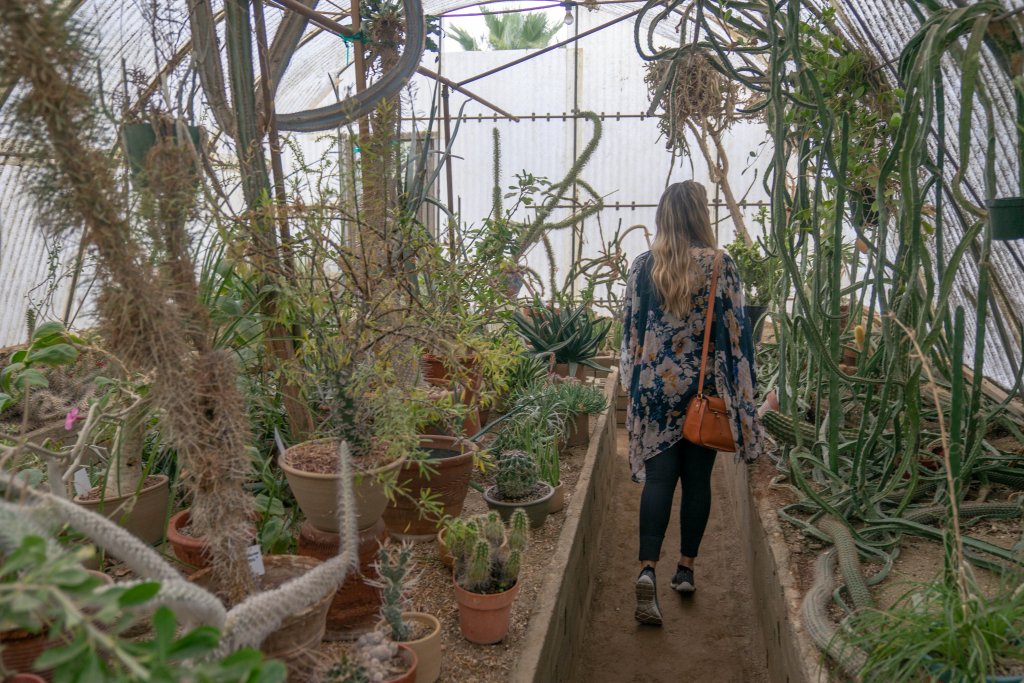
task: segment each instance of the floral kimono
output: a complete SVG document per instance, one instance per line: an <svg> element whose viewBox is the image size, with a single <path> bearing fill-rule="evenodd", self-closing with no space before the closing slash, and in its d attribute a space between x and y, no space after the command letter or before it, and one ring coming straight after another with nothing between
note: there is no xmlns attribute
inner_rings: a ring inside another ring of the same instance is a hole
<svg viewBox="0 0 1024 683"><path fill-rule="evenodd" d="M682 319L661 309L658 293L651 278L653 259L649 251L640 255L631 266L625 297L624 331L620 363L620 383L628 394L627 427L629 438L629 456L633 480L644 481L644 462L681 440L685 409L697 390L712 268L716 251L709 248L693 248L694 265L703 268L706 274L705 283L689 312ZM763 433L755 403L756 382L753 345L749 327L745 319L743 295L737 270L731 258L723 253L714 306L715 311L705 384L705 394L721 396L727 406L738 458L750 463L760 455L763 445Z"/></svg>

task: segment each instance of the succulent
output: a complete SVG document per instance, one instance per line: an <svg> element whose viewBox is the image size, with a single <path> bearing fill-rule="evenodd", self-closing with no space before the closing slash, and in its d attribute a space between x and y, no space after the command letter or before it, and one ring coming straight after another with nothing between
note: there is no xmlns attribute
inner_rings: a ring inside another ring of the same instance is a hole
<svg viewBox="0 0 1024 683"><path fill-rule="evenodd" d="M466 523L456 520L449 522L446 533L446 540L451 536L448 547L455 559L455 574L457 582L466 590L478 593L495 593L507 590L516 583L527 541L528 518L522 509L517 509L512 515L507 529L497 514L478 515ZM468 538L467 529L475 529L475 536Z"/></svg>
<svg viewBox="0 0 1024 683"><path fill-rule="evenodd" d="M575 375L577 365L581 364L597 369L604 369L593 360L603 344L611 325L611 320L597 320L585 305L575 305L570 302L564 302L561 308L545 306L537 302L529 309L529 316L517 311L514 317L519 332L536 354L554 356L555 362L569 364L569 375Z"/></svg>
<svg viewBox="0 0 1024 683"><path fill-rule="evenodd" d="M390 629L392 641L404 642L409 639L411 627L401 618L406 594L416 579L410 574L414 564L412 556L413 548L410 543L404 543L399 546L385 544L380 547L375 567L380 580L367 582L381 589L381 614Z"/></svg>
<svg viewBox="0 0 1024 683"><path fill-rule="evenodd" d="M524 498L528 496L533 492L540 477L540 470L533 455L521 450L511 450L502 454L497 465L496 483L499 494L506 499L513 500Z"/></svg>
<svg viewBox="0 0 1024 683"><path fill-rule="evenodd" d="M376 683L388 680L395 675L390 663L399 653L398 645L380 631L371 631L359 637L350 656L344 656L328 670L324 680L330 683Z"/></svg>

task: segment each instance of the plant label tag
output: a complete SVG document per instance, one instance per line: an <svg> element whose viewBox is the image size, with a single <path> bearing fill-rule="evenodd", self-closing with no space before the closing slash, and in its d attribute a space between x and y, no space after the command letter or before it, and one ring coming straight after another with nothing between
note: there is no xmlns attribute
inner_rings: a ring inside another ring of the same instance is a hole
<svg viewBox="0 0 1024 683"><path fill-rule="evenodd" d="M247 548L247 559L252 573L257 576L263 576L265 573L265 569L260 545L258 543Z"/></svg>
<svg viewBox="0 0 1024 683"><path fill-rule="evenodd" d="M76 495L83 496L89 493L92 487L89 478L88 473L86 468L80 468L75 472L73 481Z"/></svg>

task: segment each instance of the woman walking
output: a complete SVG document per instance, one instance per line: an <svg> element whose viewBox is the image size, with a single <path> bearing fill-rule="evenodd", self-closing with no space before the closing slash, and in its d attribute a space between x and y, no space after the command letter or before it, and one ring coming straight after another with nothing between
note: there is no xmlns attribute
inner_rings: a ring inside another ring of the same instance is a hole
<svg viewBox="0 0 1024 683"><path fill-rule="evenodd" d="M710 479L717 452L683 439L683 425L687 404L697 394L709 304L713 310L703 394L724 399L737 456L750 463L762 452L763 435L755 403L754 349L743 311L743 294L732 258L717 249L704 186L691 180L670 185L660 199L656 215L657 232L651 250L639 256L631 266L625 298L625 320L621 356L620 381L628 395L627 422L630 465L634 481L644 482L640 509L639 532L640 573L636 581L636 620L644 624L661 625L662 619L656 595L655 565L659 558L677 483L682 484L680 556L670 587L683 594L695 591L694 564L712 505ZM708 304L713 273L717 273L714 301Z"/></svg>

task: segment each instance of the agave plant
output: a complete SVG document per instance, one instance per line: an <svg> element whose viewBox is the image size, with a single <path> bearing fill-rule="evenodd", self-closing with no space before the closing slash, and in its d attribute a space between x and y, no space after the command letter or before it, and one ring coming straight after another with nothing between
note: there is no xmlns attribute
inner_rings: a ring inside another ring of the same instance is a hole
<svg viewBox="0 0 1024 683"><path fill-rule="evenodd" d="M584 304L576 306L565 302L561 307L545 306L536 301L527 314L520 311L515 312L515 320L519 332L536 354L553 357L555 363L567 363L569 376L575 376L577 367L581 364L599 370L604 369L593 360L601 349L611 325L611 320L597 320Z"/></svg>

